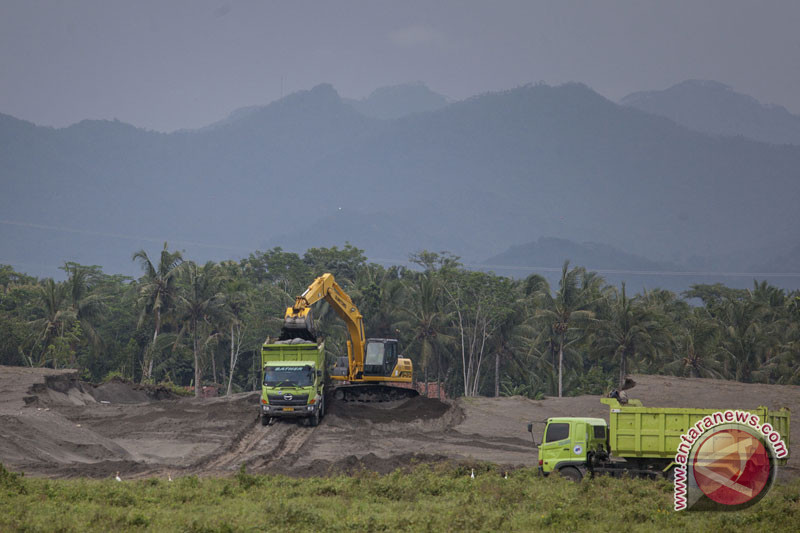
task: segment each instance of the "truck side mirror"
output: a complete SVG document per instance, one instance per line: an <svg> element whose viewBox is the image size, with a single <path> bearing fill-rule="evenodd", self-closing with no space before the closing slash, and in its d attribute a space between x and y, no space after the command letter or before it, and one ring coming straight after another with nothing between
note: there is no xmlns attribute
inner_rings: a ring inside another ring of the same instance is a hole
<svg viewBox="0 0 800 533"><path fill-rule="evenodd" d="M534 446L536 446L537 445L535 439L535 438L533 435L533 423L530 423L530 421L527 425L527 431L532 434L531 435L532 441Z"/></svg>

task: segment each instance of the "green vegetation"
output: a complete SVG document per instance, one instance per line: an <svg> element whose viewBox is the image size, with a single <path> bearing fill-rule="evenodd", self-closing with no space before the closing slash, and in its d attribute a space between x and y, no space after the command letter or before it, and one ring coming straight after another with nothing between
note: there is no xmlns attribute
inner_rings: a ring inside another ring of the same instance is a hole
<svg viewBox="0 0 800 533"><path fill-rule="evenodd" d="M356 247L311 248L303 256L277 249L252 254L244 260L198 265L165 246L155 263L143 250L133 255L144 271L140 279L105 274L100 267L65 263L66 281L38 280L0 264L0 364L77 368L85 379L95 381L114 375L137 381L178 385L214 385L229 392L255 390L259 382L259 348L268 334L277 335L285 308L320 274L331 271L361 309L369 336L399 338L404 353L414 361L417 381L439 381L450 396L600 394L616 386L626 374L634 372L729 379L765 383L800 384L800 291L788 292L762 282L745 291L717 285L696 285L682 295L657 289L634 295L607 283L597 274L565 263L558 287L552 287L538 274L519 281L465 269L453 255L423 251L410 257L414 268L373 264ZM314 312L332 359L346 354L346 329L324 302Z"/></svg>
<svg viewBox="0 0 800 533"><path fill-rule="evenodd" d="M510 472L506 480L493 466L477 465L475 479L469 478L470 467L439 464L435 466L419 466L407 472L399 471L383 476L368 472L322 478L299 479L241 473L231 478L178 477L172 482L156 479L117 482L113 480L50 480L16 477L0 468L0 531L106 531L115 530L192 531L282 531L302 528L318 531L581 531L662 531L710 531L749 530L794 531L800 518L800 480L778 485L756 506L741 512L673 513L671 485L665 481L600 478L576 484L553 476L543 479L529 469Z"/></svg>

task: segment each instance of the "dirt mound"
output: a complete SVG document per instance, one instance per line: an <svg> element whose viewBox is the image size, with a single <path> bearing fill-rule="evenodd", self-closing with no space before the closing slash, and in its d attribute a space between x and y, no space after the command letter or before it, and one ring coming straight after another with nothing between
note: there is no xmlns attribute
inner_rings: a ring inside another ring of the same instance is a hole
<svg viewBox="0 0 800 533"><path fill-rule="evenodd" d="M28 398L32 396L31 388L43 385L48 377L61 376L74 376L77 381L77 373L73 370L56 370L44 368L35 368L0 366L0 413L16 412L20 409L35 402L38 398Z"/></svg>
<svg viewBox="0 0 800 533"><path fill-rule="evenodd" d="M23 398L26 404L37 406L57 406L61 405L72 406L83 406L97 402L91 395L88 390L91 386L80 381L76 372L45 376L44 383L35 383L29 389L29 394Z"/></svg>
<svg viewBox="0 0 800 533"><path fill-rule="evenodd" d="M310 476L369 471L383 474L422 463L452 462L458 468L477 469L489 462L507 469L538 464L537 450L525 426L533 421L535 442L540 442L546 418L558 416L608 417L608 406L601 404L599 395L535 400L519 397L487 398L463 398L445 402L422 396L397 402L369 404L330 402L328 414L318 427L306 427L286 419L264 427L258 422L260 392L235 394L229 397L171 399L167 393L116 379L96 387L81 382L75 371L0 366L0 461L10 468L46 477L109 477L119 471L124 479L171 475L233 475L243 463L250 472ZM635 376L638 385L628 393L648 406L718 407L722 408L787 407L800 413L800 387L740 384L726 381L655 376ZM800 424L792 424L790 464L778 470L782 478L800 475L795 467Z"/></svg>
<svg viewBox="0 0 800 533"><path fill-rule="evenodd" d="M413 398L394 402L372 403L340 402L331 402L328 413L344 419L368 420L374 423L405 423L420 420L429 420L442 417L451 409L451 405L432 398L426 398L421 395Z"/></svg>
<svg viewBox="0 0 800 533"><path fill-rule="evenodd" d="M173 399L178 398L175 394L164 386L141 385L116 377L101 385L94 385L81 381L75 369L65 371L50 371L55 373L35 372L42 380L30 384L26 394L22 398L25 404L37 407L84 406L97 403L108 404L132 404ZM30 369L40 371L46 369Z"/></svg>
<svg viewBox="0 0 800 533"><path fill-rule="evenodd" d="M116 441L100 434L83 424L76 424L50 408L33 408L16 416L5 415L0 417L0 461L17 464L53 467L68 464L85 464L108 460L129 460L133 459L130 453Z"/></svg>
<svg viewBox="0 0 800 533"><path fill-rule="evenodd" d="M142 385L136 384L117 377L115 377L105 383L91 387L88 391L96 401L103 403L118 404L131 404L174 399L178 398L175 394L164 386Z"/></svg>

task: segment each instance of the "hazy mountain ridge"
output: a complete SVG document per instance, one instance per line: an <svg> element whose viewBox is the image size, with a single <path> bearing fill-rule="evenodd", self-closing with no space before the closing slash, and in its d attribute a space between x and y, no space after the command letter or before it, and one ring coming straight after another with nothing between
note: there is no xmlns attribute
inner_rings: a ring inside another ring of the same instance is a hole
<svg viewBox="0 0 800 533"><path fill-rule="evenodd" d="M416 113L421 113L438 110L448 105L448 98L431 90L424 83L419 82L385 87L374 90L368 97L360 100L348 99L343 100L365 116L382 119L395 119Z"/></svg>
<svg viewBox="0 0 800 533"><path fill-rule="evenodd" d="M533 274L543 275L553 287L558 286L563 265L568 261L571 268L581 266L590 271L599 272L609 283L618 284L626 282L631 289L638 290L657 287L678 291L685 290L688 286L685 279L678 275L668 276L667 272L679 272L683 268L670 263L661 263L628 253L606 244L591 242L579 243L564 239L542 237L535 241L510 247L505 252L489 258L483 262L483 268L500 275L518 278L523 278Z"/></svg>
<svg viewBox="0 0 800 533"><path fill-rule="evenodd" d="M342 102L352 107L361 114L369 118L388 119L400 118L415 113L420 113L437 110L449 104L447 97L434 92L421 82L376 88L368 97L361 99L341 98ZM195 131L207 131L237 123L261 112L272 104L241 107L231 112L226 118ZM307 91L303 91L286 96L277 102L283 102ZM314 89L327 88L334 89L329 84L322 84ZM192 130L182 130L186 132Z"/></svg>
<svg viewBox="0 0 800 533"><path fill-rule="evenodd" d="M734 136L738 135L763 142L800 145L800 116L792 114L783 106L771 104L763 104L751 96L738 93L728 86L719 82L703 80L687 80L664 90L644 91L633 93L620 100L621 104L669 118L678 123L701 132L718 135Z"/></svg>
<svg viewBox="0 0 800 533"><path fill-rule="evenodd" d="M778 273L795 273L800 271L800 245L786 254L777 256L769 263L757 265L742 270L754 273L746 276L739 272L729 272L718 265L726 265L725 261L738 261L741 265L742 257L715 258L716 261L703 261L679 265L668 262L658 262L623 251L607 244L590 242L579 243L563 239L542 237L536 241L511 247L504 252L485 260L478 268L491 271L499 275L521 278L534 274L543 275L553 287L558 286L564 261L568 261L571 268L577 266L585 267L589 271L597 272L609 283L619 285L624 282L631 289L638 291L658 288L671 290L679 293L685 291L691 284L700 283L714 284L721 283L727 286L741 288L752 288L754 279L765 279L780 286L797 286L793 276L782 276Z"/></svg>
<svg viewBox="0 0 800 533"><path fill-rule="evenodd" d="M103 264L110 271L136 272L129 259L135 249L168 239L201 259L218 259L277 244L291 250L300 242L342 244L347 241L367 249L367 256L401 258L418 249L447 249L474 263L504 251L510 246L548 236L580 242L601 242L658 263L683 263L689 256L729 252L769 242L787 247L795 246L798 224L794 209L800 196L800 148L703 135L663 118L612 103L580 83L555 87L540 85L481 95L437 109L386 121L367 117L343 100L329 84L301 92L212 128L166 134L140 130L118 122L86 121L65 129L42 128L10 117L0 117L0 138L14 141L0 146L4 188L0 206L6 220L102 231L113 236L55 232L0 224L0 260L56 266L64 259ZM353 217L338 217L340 207Z"/></svg>
<svg viewBox="0 0 800 533"><path fill-rule="evenodd" d="M667 263L660 263L622 251L612 246L592 242L578 243L563 239L543 237L536 241L510 247L507 251L487 259L484 263L488 266L497 265L501 266L560 268L567 259L574 265L580 265L592 270L614 270L618 269L679 271L680 267Z"/></svg>

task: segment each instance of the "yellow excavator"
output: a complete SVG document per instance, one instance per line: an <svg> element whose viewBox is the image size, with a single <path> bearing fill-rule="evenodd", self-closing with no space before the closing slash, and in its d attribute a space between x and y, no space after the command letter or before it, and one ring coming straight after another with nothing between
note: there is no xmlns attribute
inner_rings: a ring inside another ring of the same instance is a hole
<svg viewBox="0 0 800 533"><path fill-rule="evenodd" d="M351 401L389 401L418 396L417 390L401 384L412 383L412 360L398 356L398 341L394 339L371 338L365 340L363 317L350 297L338 284L331 273L325 273L314 281L295 301L294 305L286 309L280 340L287 341L297 338L312 342L316 342L316 333L313 323L311 306L324 298L348 328L347 357L339 357L330 378L338 383L333 388L333 399Z"/></svg>

